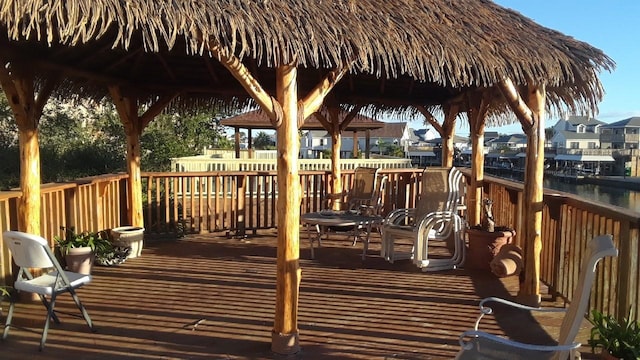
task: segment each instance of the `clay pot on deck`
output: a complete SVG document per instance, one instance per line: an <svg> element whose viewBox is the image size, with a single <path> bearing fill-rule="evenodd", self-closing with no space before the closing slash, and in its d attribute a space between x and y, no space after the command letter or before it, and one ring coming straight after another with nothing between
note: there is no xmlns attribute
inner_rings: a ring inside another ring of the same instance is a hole
<svg viewBox="0 0 640 360"><path fill-rule="evenodd" d="M490 263L499 252L502 246L511 243L515 235L515 231L510 229L502 229L496 228L495 232L490 232L480 229L470 228L466 231L468 242L468 249L465 262L465 268L491 270Z"/></svg>
<svg viewBox="0 0 640 360"><path fill-rule="evenodd" d="M80 247L78 248L71 248L67 249L67 253L65 255L65 259L68 271L76 272L82 274L90 275L94 261L95 255L91 247Z"/></svg>

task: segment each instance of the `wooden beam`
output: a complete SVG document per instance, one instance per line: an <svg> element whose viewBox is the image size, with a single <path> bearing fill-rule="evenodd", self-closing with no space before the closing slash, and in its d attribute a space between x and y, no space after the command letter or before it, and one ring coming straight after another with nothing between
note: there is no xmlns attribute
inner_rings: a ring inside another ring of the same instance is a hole
<svg viewBox="0 0 640 360"><path fill-rule="evenodd" d="M348 113L342 121L339 126L339 130L340 132L345 131L350 124L355 118L361 109L362 109L363 105L357 105ZM338 114L339 116L339 111Z"/></svg>
<svg viewBox="0 0 640 360"><path fill-rule="evenodd" d="M327 95L347 72L351 66L352 62L346 64L343 68L330 71L327 75L314 89L309 92L305 98L301 100L302 106L304 110L302 117L305 119L319 109Z"/></svg>
<svg viewBox="0 0 640 360"><path fill-rule="evenodd" d="M510 78L508 78L496 84L520 121L523 127L525 133L534 125L534 121L532 112L520 95Z"/></svg>
<svg viewBox="0 0 640 360"><path fill-rule="evenodd" d="M277 210L278 233L276 301L274 327L272 333L272 351L278 354L292 354L300 351L299 334L297 324L299 289L301 278L301 272L299 261L300 207L301 195L298 158L299 148L298 128L297 124L298 116L297 71L295 65L281 65L276 70L276 82L277 100L282 106L282 124L277 128L278 141L277 176L278 198L276 206Z"/></svg>
<svg viewBox="0 0 640 360"><path fill-rule="evenodd" d="M439 133L441 137L445 134L442 127L431 113L423 106L419 105L414 107L425 117L425 121L430 125Z"/></svg>
<svg viewBox="0 0 640 360"><path fill-rule="evenodd" d="M281 117L282 110L278 101L268 94L240 60L227 49L221 47L213 43L209 43L209 49L213 55L222 65L226 67L242 86L258 104L262 110L266 113L271 120L274 127L280 126Z"/></svg>
<svg viewBox="0 0 640 360"><path fill-rule="evenodd" d="M164 110L178 95L178 93L174 93L169 95L166 95L156 100L156 102L151 105L145 112L141 117L142 121L142 129L146 128L150 122Z"/></svg>

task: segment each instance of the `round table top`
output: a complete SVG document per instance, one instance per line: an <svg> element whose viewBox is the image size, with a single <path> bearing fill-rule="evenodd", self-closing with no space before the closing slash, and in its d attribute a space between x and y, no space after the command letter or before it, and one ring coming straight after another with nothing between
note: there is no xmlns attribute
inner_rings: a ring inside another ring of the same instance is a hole
<svg viewBox="0 0 640 360"><path fill-rule="evenodd" d="M366 225L371 222L378 221L382 218L378 216L363 215L355 211L344 211L322 210L324 211L302 214L301 219L304 223L321 225L344 226Z"/></svg>

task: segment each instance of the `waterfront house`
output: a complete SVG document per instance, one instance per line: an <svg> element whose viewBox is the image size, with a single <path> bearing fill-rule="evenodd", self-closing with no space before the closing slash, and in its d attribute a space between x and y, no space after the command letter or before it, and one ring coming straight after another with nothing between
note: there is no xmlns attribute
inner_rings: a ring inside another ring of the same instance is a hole
<svg viewBox="0 0 640 360"><path fill-rule="evenodd" d="M586 116L577 116L573 115L566 118L562 118L557 121L552 127L554 132L565 131L573 132L578 133L599 133L599 128L606 123L597 119Z"/></svg>
<svg viewBox="0 0 640 360"><path fill-rule="evenodd" d="M605 125L601 126L601 134L600 141L603 149L640 149L640 117L632 117Z"/></svg>

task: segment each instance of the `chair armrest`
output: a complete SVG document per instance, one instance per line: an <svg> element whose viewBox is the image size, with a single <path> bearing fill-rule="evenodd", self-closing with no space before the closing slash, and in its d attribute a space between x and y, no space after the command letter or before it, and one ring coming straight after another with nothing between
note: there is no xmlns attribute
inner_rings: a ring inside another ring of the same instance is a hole
<svg viewBox="0 0 640 360"><path fill-rule="evenodd" d="M416 211L416 208L402 208L391 211L384 220L384 224L396 225L400 223L407 218L413 217Z"/></svg>
<svg viewBox="0 0 640 360"><path fill-rule="evenodd" d="M566 312L566 308L550 308L532 307L508 300L496 297L487 297L480 301L479 307L480 309L480 314L477 319L475 325L474 329L478 330L480 321L484 315L491 314L493 313L493 309L490 307L484 305L490 302L494 302L510 306L518 309L531 311L548 312Z"/></svg>
<svg viewBox="0 0 640 360"><path fill-rule="evenodd" d="M567 345L546 345L528 344L519 342L502 337L476 330L473 330L464 332L460 335L459 342L463 350L471 350L473 346L472 341L464 341L468 338L486 339L511 348L533 351L547 352L556 351L571 351L580 347L581 343L574 342L574 343Z"/></svg>

